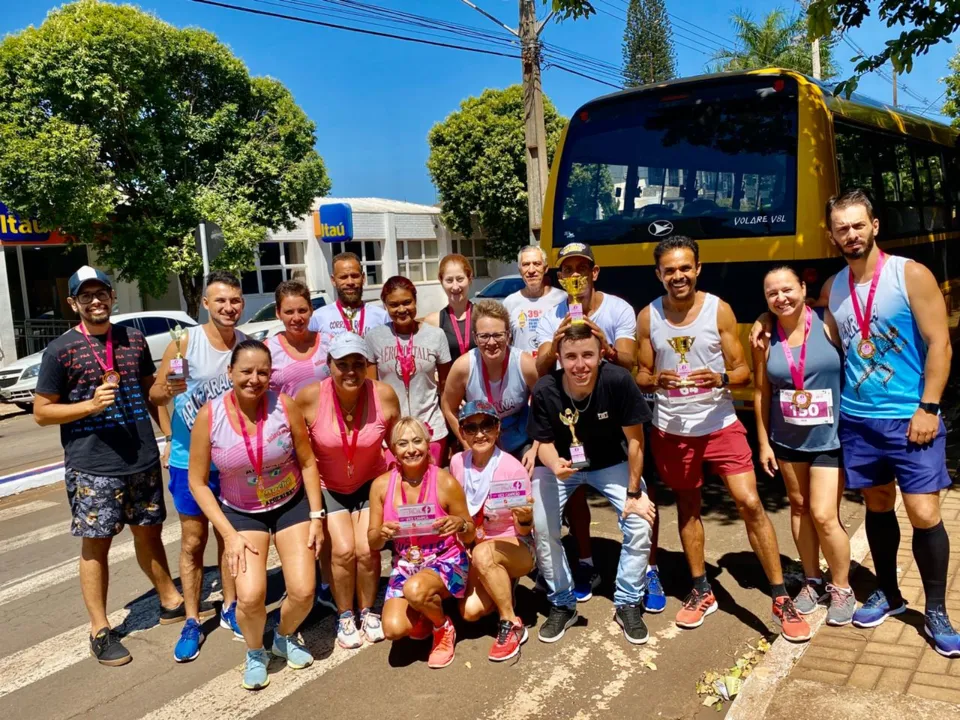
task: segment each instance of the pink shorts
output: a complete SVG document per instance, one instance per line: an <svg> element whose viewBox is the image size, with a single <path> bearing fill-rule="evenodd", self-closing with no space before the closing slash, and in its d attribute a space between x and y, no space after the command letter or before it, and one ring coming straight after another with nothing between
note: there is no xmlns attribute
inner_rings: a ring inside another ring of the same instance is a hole
<svg viewBox="0 0 960 720"><path fill-rule="evenodd" d="M438 441L430 443L429 450L431 456L438 467L442 467L443 457L446 449L447 441L447 437ZM396 458L389 449L385 449L385 457L388 467L392 466L396 462Z"/></svg>
<svg viewBox="0 0 960 720"><path fill-rule="evenodd" d="M650 435L651 447L659 476L666 485L675 490L692 490L702 486L704 465L722 478L754 471L752 452L747 441L747 433L741 422L737 420L729 426L704 436L692 437L672 434L653 428Z"/></svg>

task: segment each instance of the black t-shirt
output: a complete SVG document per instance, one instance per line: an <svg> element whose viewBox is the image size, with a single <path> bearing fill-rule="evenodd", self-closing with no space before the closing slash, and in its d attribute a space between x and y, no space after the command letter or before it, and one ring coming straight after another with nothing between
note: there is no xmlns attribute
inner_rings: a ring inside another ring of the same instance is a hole
<svg viewBox="0 0 960 720"><path fill-rule="evenodd" d="M602 362L592 396L573 403L562 387L563 370L555 370L538 381L532 392L531 412L528 423L528 435L539 442L553 443L560 457L570 459L571 431L559 419L566 408L579 411L579 419L574 428L590 462L589 471L598 470L624 462L627 458L623 428L650 422L653 414L629 371L618 365Z"/></svg>
<svg viewBox="0 0 960 720"><path fill-rule="evenodd" d="M155 370L150 351L142 333L135 329L112 325L114 365L121 377L114 405L102 412L60 426L66 467L92 474L108 476L123 476L145 471L159 462L159 454L145 395L141 386L141 378L154 375ZM58 403L73 404L89 400L101 383L104 372L93 352L106 362L106 334L91 336L89 343L81 332L71 329L48 345L43 355L36 392L60 396Z"/></svg>

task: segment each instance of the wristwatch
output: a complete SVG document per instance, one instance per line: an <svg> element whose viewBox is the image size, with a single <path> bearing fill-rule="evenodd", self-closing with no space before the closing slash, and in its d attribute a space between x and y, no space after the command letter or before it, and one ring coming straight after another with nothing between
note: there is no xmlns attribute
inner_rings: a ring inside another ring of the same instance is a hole
<svg viewBox="0 0 960 720"><path fill-rule="evenodd" d="M172 442L173 436L171 435L165 435L164 438L167 443Z"/></svg>
<svg viewBox="0 0 960 720"><path fill-rule="evenodd" d="M633 499L641 499L643 492L642 488L641 490L633 491L628 490L626 494L628 498Z"/></svg>
<svg viewBox="0 0 960 720"><path fill-rule="evenodd" d="M919 402L919 408L931 414L939 415L940 411L940 407L939 403Z"/></svg>
<svg viewBox="0 0 960 720"><path fill-rule="evenodd" d="M729 375L725 372L723 373L722 374L721 383L721 387L726 387L729 383Z"/></svg>
<svg viewBox="0 0 960 720"><path fill-rule="evenodd" d="M309 511L309 519L324 519L326 514L325 509L322 509L318 511Z"/></svg>

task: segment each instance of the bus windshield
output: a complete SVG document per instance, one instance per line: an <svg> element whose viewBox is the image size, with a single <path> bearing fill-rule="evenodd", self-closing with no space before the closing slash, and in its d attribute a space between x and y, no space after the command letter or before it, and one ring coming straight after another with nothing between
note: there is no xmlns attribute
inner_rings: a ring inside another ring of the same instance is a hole
<svg viewBox="0 0 960 720"><path fill-rule="evenodd" d="M556 185L553 244L558 247L575 240L598 245L657 241L672 234L685 235L698 240L795 234L796 221L797 128L798 86L791 77L760 76L719 79L608 98L586 106L570 122Z"/></svg>

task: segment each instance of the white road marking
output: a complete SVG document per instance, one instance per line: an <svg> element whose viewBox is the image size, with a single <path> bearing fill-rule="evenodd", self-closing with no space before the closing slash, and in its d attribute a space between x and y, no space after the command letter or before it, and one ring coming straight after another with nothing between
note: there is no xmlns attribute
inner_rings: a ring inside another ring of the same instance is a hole
<svg viewBox="0 0 960 720"><path fill-rule="evenodd" d="M59 503L48 501L34 501L27 503L7 508L0 510L0 522L31 513L54 507Z"/></svg>
<svg viewBox="0 0 960 720"><path fill-rule="evenodd" d="M69 532L71 521L66 521L40 528L6 540L0 541L0 555L9 552L31 545L43 542L47 540L67 534Z"/></svg>

